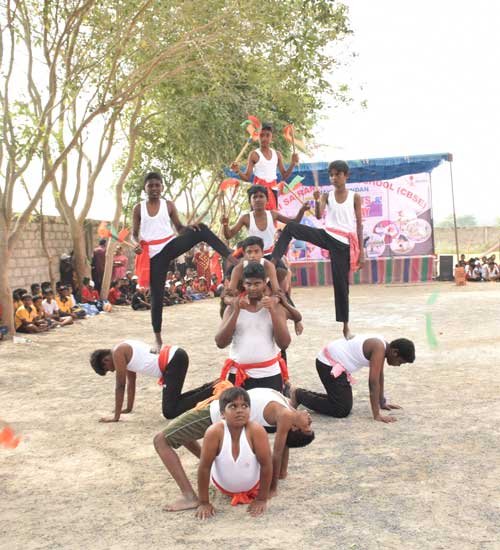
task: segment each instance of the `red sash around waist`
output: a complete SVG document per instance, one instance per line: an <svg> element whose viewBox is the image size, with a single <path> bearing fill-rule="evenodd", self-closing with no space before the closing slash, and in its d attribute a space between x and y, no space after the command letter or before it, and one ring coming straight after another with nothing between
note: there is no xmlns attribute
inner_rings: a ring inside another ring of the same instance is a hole
<svg viewBox="0 0 500 550"><path fill-rule="evenodd" d="M218 484L212 476L212 481L217 488L223 493L227 495L232 497L231 501L231 505L235 506L239 504L248 504L254 500L258 496L258 492L260 484L260 481L252 488L250 490L238 493L232 493L227 491Z"/></svg>
<svg viewBox="0 0 500 550"><path fill-rule="evenodd" d="M350 269L353 271L357 270L360 253L360 250L358 238L356 233L352 232L352 233L345 232L341 230L334 228L324 228L329 232L346 238L349 240L350 250Z"/></svg>
<svg viewBox="0 0 500 550"><path fill-rule="evenodd" d="M163 376L167 368L170 358L170 353L171 345L164 345L161 350L159 354L158 363L161 373L162 371L162 376L158 380L158 385L163 385Z"/></svg>
<svg viewBox="0 0 500 550"><path fill-rule="evenodd" d="M278 362L280 367L282 378L285 383L289 377L286 363L280 352L277 356L269 360L257 363L243 364L235 362L233 359L227 358L224 364L220 376L222 380L226 379L229 373L231 368L236 368L236 373L234 386L239 386L243 385L245 381L249 377L246 371L249 369L255 369L268 367Z"/></svg>
<svg viewBox="0 0 500 550"><path fill-rule="evenodd" d="M167 242L174 238L175 234L170 235L170 236L160 239L149 241L140 240L140 244L143 251L141 254L137 254L135 258L135 272L138 277L138 285L142 287L149 287L150 281L150 263L149 246L154 245L162 244Z"/></svg>

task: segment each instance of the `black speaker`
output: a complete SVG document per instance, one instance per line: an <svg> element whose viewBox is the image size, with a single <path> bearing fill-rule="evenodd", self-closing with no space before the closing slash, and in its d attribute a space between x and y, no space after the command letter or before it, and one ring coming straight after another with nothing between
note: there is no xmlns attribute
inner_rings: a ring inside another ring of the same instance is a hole
<svg viewBox="0 0 500 550"><path fill-rule="evenodd" d="M439 280L444 281L454 281L453 270L453 261L454 257L451 255L439 255Z"/></svg>

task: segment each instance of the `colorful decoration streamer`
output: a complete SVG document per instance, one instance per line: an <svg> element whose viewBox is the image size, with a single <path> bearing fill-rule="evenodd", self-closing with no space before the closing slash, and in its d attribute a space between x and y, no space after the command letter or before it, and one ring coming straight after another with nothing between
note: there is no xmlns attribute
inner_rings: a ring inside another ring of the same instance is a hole
<svg viewBox="0 0 500 550"><path fill-rule="evenodd" d="M432 315L429 311L425 313L426 323L426 335L428 344L431 349L436 349L438 346L438 342L432 324ZM430 306L434 305L440 293L436 291L430 295L426 305Z"/></svg>
<svg viewBox="0 0 500 550"><path fill-rule="evenodd" d="M19 444L21 437L19 436L15 437L14 431L8 426L5 426L0 432L0 445L4 446L4 447L12 449L16 448Z"/></svg>
<svg viewBox="0 0 500 550"><path fill-rule="evenodd" d="M107 222L102 221L99 226L97 232L100 238L103 239L109 238L127 246L134 248L134 244L124 241L130 232L128 228L124 228L118 232L112 223L109 229Z"/></svg>
<svg viewBox="0 0 500 550"><path fill-rule="evenodd" d="M285 138L285 140L295 146L303 152L307 154L308 153L307 148L305 144L302 140L295 138L295 132L293 124L288 124L290 125L285 126L283 130L283 134Z"/></svg>

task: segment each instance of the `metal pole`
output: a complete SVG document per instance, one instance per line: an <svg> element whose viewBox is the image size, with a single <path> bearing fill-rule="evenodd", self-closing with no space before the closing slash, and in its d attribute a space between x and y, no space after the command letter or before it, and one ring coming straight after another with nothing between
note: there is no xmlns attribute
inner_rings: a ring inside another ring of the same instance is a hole
<svg viewBox="0 0 500 550"><path fill-rule="evenodd" d="M430 202L430 211L432 234L432 249L433 261L432 278L435 279L437 278L437 254L435 244L434 222L433 207L432 184L432 172L429 172L429 180Z"/></svg>
<svg viewBox="0 0 500 550"><path fill-rule="evenodd" d="M452 197L453 217L456 249L457 261L458 262L460 258L459 251L458 233L457 229L456 216L455 206L454 187L453 179L452 164L453 158L451 154L449 155L450 177Z"/></svg>

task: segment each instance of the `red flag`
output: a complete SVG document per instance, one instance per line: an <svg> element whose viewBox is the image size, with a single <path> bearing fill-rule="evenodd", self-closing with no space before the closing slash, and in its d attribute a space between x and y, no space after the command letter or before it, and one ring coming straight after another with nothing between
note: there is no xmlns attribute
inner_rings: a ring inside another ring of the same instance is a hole
<svg viewBox="0 0 500 550"><path fill-rule="evenodd" d="M240 180L236 178L228 178L224 180L220 184L219 188L221 191L225 191L230 188L232 187L236 188L240 185Z"/></svg>

